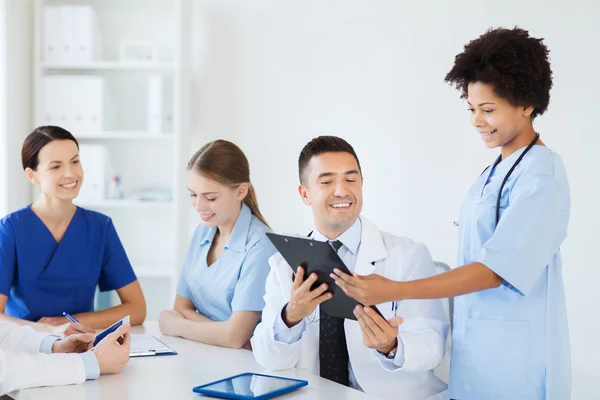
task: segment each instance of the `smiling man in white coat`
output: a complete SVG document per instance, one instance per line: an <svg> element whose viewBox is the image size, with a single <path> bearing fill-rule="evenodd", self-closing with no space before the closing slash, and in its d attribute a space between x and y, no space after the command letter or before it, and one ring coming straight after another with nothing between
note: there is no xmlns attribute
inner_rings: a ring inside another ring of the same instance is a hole
<svg viewBox="0 0 600 400"><path fill-rule="evenodd" d="M304 272L300 266L296 275L278 252L269 261L271 268L266 284L265 307L261 322L256 328L252 342L255 358L260 365L272 371L297 367L307 369L325 378L384 399L404 399L408 400L445 399L446 384L436 377L432 371L443 359L448 328L448 322L440 300L412 300L396 304L388 303L377 306L385 319L368 307L358 307L353 311L358 321L331 317L322 311L319 304L332 298L325 284L310 290L317 277L313 274L303 281ZM358 158L352 146L342 139L334 136L322 136L314 139L305 146L299 157L300 194L304 202L312 208L314 220L313 240L331 241L346 266L353 272L360 275L377 274L399 281L424 278L434 274L434 264L426 246L378 230L376 226L360 215L362 207L362 172Z"/></svg>

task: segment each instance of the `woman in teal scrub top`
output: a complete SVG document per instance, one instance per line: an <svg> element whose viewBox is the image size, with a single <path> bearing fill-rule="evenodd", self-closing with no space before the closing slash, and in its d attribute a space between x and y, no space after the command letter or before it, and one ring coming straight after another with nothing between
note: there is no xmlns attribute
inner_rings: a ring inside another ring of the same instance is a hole
<svg viewBox="0 0 600 400"><path fill-rule="evenodd" d="M181 274L173 310L163 311L158 319L162 334L178 336L205 343L238 349L247 346L264 307L265 282L270 270L268 260L276 251L264 233L271 231L259 209L255 193L251 183L248 161L240 148L231 142L218 140L203 146L188 162L188 187L194 208L201 217L202 224L195 230Z"/></svg>
<svg viewBox="0 0 600 400"><path fill-rule="evenodd" d="M144 296L111 219L105 215L75 206L72 200L77 196L84 181L83 169L79 159L79 148L76 139L67 131L59 127L46 126L37 128L25 139L22 150L22 162L27 178L40 189L40 196L33 204L12 213L0 220L0 318L43 331L53 331L55 326L70 323L61 313L66 312L76 317L84 326L97 329L105 328L128 314L133 325L142 323L146 312ZM123 304L101 311L94 312L94 298L97 286L103 291L116 290Z"/></svg>
<svg viewBox="0 0 600 400"><path fill-rule="evenodd" d="M336 279L345 292L363 303L374 304L397 300L455 297L449 393L453 400L518 400L564 400L570 398L570 350L560 248L566 237L570 210L569 184L562 159L544 144L532 125L534 118L544 113L549 105L552 78L547 49L542 40L530 37L527 31L517 28L491 30L467 44L445 80L456 86L467 100L471 121L481 139L488 148L500 148L500 156L478 178L469 191L460 211L459 231L458 268L431 278L408 282L393 282L378 276L352 277L339 273Z"/></svg>

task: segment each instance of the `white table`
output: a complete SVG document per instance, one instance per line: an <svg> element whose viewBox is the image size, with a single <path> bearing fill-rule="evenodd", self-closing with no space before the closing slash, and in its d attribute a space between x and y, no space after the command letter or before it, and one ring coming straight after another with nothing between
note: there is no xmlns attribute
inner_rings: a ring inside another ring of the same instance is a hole
<svg viewBox="0 0 600 400"><path fill-rule="evenodd" d="M156 322L149 322L141 326L131 328L131 333L136 334L146 333L154 335L179 354L174 356L167 356L132 358L120 374L112 375L104 375L93 381L88 381L81 385L29 389L10 393L11 397L17 400L68 400L72 399L91 400L127 400L189 399L200 400L207 397L200 396L192 392L193 387L244 372L257 372L307 380L308 386L283 396L284 399L362 400L375 398L363 393L335 383L301 369L272 372L264 370L255 361L252 352L245 350L236 350L207 345L183 339L161 335Z"/></svg>

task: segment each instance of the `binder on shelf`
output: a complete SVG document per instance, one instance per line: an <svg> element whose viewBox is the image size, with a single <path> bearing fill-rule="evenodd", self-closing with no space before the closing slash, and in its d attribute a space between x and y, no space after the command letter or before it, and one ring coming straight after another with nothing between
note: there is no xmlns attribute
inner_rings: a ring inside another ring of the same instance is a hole
<svg viewBox="0 0 600 400"><path fill-rule="evenodd" d="M60 61L60 57L59 52L61 47L60 38L60 6L46 6L43 8L42 19L42 56L45 61L51 63L55 63Z"/></svg>
<svg viewBox="0 0 600 400"><path fill-rule="evenodd" d="M74 34L74 10L72 6L59 6L59 33L60 37L59 39L61 44L59 52L59 62L64 63L73 62L75 57L74 54L74 43L75 39Z"/></svg>
<svg viewBox="0 0 600 400"><path fill-rule="evenodd" d="M174 80L172 76L170 77L163 77L163 103L162 101L163 117L162 128L164 133L173 133L173 115L174 84Z"/></svg>
<svg viewBox="0 0 600 400"><path fill-rule="evenodd" d="M103 78L97 76L93 77L90 76L83 79L79 88L81 95L78 100L82 108L82 122L79 128L79 132L82 136L101 133L104 128L105 103L107 103L105 86Z"/></svg>
<svg viewBox="0 0 600 400"><path fill-rule="evenodd" d="M40 109L40 124L50 124L60 126L68 130L76 136L92 135L101 133L105 128L106 117L112 115L112 109L103 76L43 76L42 81L42 89Z"/></svg>
<svg viewBox="0 0 600 400"><path fill-rule="evenodd" d="M98 202L106 199L106 192L108 181L110 177L109 159L108 154L104 145L96 144L80 144L79 149L80 159L85 168L85 179L79 193L74 202L78 204Z"/></svg>
<svg viewBox="0 0 600 400"><path fill-rule="evenodd" d="M88 64L101 58L101 38L95 13L93 7L89 5L48 5L43 7L42 16L42 59L49 64Z"/></svg>
<svg viewBox="0 0 600 400"><path fill-rule="evenodd" d="M162 111L163 83L163 79L159 76L150 76L148 79L148 131L151 133L158 133L162 132L163 110Z"/></svg>
<svg viewBox="0 0 600 400"><path fill-rule="evenodd" d="M71 23L73 26L73 34L74 38L73 45L73 55L72 62L80 64L86 64L101 59L101 37L98 28L96 16L93 8L89 5L78 5L71 6L73 19Z"/></svg>
<svg viewBox="0 0 600 400"><path fill-rule="evenodd" d="M160 133L172 132L173 128L173 78L158 76L152 76L148 78L148 131L155 134Z"/></svg>

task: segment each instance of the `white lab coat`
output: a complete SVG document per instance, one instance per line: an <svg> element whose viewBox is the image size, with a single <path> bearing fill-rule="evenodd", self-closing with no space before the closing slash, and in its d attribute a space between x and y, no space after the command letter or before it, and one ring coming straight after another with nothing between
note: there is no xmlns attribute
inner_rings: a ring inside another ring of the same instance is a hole
<svg viewBox="0 0 600 400"><path fill-rule="evenodd" d="M40 354L40 347L44 339L49 334L36 332L31 327L21 327L13 323L0 320L0 395L16 390L32 387L76 384L85 382L86 376L83 360L79 354Z"/></svg>
<svg viewBox="0 0 600 400"><path fill-rule="evenodd" d="M403 341L405 361L401 368L364 345L359 324L352 320L345 320L345 330L350 360L355 377L365 393L385 399L421 400L426 399L444 399L446 395L446 384L434 375L433 370L443 359L449 325L441 301L437 300L411 300L398 303L396 315L404 318L404 322L398 327L399 340ZM282 309L290 299L293 271L278 252L269 259L271 270L266 283L265 306L261 322L256 329L251 343L257 362L266 369L279 370L299 367L319 375L319 307L307 320L307 328L298 342L289 344L275 341L273 327ZM372 223L361 217L362 235L354 272L360 275L378 274L397 281L406 281L427 277L435 274L433 261L426 246L379 231ZM385 303L377 306L386 319L394 318L391 303Z"/></svg>

